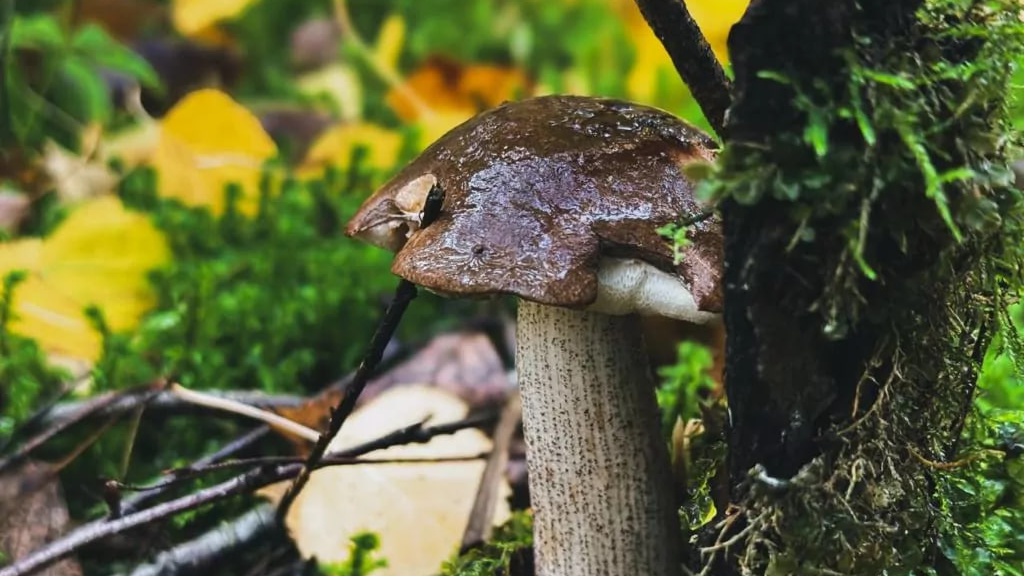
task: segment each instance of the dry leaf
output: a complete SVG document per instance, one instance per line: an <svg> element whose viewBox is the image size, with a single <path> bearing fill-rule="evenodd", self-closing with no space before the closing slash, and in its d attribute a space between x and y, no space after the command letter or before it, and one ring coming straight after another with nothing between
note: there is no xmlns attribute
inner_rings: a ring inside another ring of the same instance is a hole
<svg viewBox="0 0 1024 576"><path fill-rule="evenodd" d="M428 345L384 374L370 382L363 395L368 400L393 387L413 384L426 383L456 395L473 407L499 404L505 400L512 386L499 358L490 341L484 334L477 332L460 332L440 335L431 340Z"/></svg>
<svg viewBox="0 0 1024 576"><path fill-rule="evenodd" d="M379 535L381 542L380 556L387 560L389 566L378 573L382 576L400 576L437 573L442 562L455 552L466 525L485 463L481 461L405 464L378 464L327 468L315 471L289 512L285 523L302 555L326 563L345 561L349 553L349 538L360 532L370 531ZM466 404L454 396L428 386L409 386L387 392L353 414L331 446L335 450L377 438L394 429L430 418L431 425L464 418L468 410ZM453 435L436 437L428 443L394 447L369 454L368 458L428 457L434 458L476 455L490 448L490 441L479 430L467 429ZM505 498L509 487L503 486L504 493L499 501L494 523L504 522L509 515ZM262 493L277 503L288 484L282 483L266 490Z"/></svg>
<svg viewBox="0 0 1024 576"><path fill-rule="evenodd" d="M28 462L18 467L0 475L0 549L9 561L18 560L60 536L68 529L70 520L56 472L47 464ZM65 559L36 573L41 576L80 576L83 572L74 559Z"/></svg>
<svg viewBox="0 0 1024 576"><path fill-rule="evenodd" d="M126 210L117 197L106 196L81 204L46 240L26 239L0 244L0 278L12 270L26 270L29 277L16 289L13 307L15 317L10 326L13 332L35 339L49 352L89 360L97 358L100 347L99 337L82 312L87 305L100 307L110 328L117 331L130 329L153 303L153 296L146 277L147 272L169 260L169 249L165 239L145 215Z"/></svg>
<svg viewBox="0 0 1024 576"><path fill-rule="evenodd" d="M261 176L263 163L277 154L277 147L263 129L257 117L222 92L210 88L188 94L165 117L161 123L161 134L152 162L158 173L158 190L162 195L178 199L188 205L209 207L213 213L219 214L224 210L225 188L229 183L238 183L243 191L238 203L239 212L252 215L258 207L258 186Z"/></svg>
<svg viewBox="0 0 1024 576"><path fill-rule="evenodd" d="M358 147L364 147L366 154L366 161L369 166L383 170L391 170L396 163L402 144L402 138L398 133L370 123L354 123L340 124L323 132L311 147L298 171L301 176L314 177L321 175L325 167L333 166L345 169L349 168L354 150Z"/></svg>
<svg viewBox="0 0 1024 576"><path fill-rule="evenodd" d="M255 0L174 0L172 10L172 18L176 29L185 36L199 37L214 25L222 21L229 20L241 14Z"/></svg>
<svg viewBox="0 0 1024 576"><path fill-rule="evenodd" d="M485 406L495 406L505 401L512 386L499 358L487 336L478 332L459 332L438 335L414 355L369 382L359 399L360 406L369 402L389 390L403 386L432 386L456 395L474 409ZM329 420L330 410L340 402L342 394L338 388L332 387L298 406L274 408L274 412L292 421L317 430L323 429ZM306 440L289 436L285 431L277 431L294 441L298 452L308 450L309 444Z"/></svg>

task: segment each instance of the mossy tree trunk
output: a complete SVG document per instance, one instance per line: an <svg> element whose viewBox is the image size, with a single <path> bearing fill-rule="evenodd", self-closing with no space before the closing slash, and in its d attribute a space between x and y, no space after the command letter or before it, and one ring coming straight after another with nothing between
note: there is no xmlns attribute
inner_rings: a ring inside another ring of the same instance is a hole
<svg viewBox="0 0 1024 576"><path fill-rule="evenodd" d="M943 519L935 503L935 473L956 456L956 443L971 407L978 368L1000 318L1000 278L1018 277L1019 198L1007 190L1004 106L1007 71L992 71L981 87L978 77L934 71L962 70L1002 53L996 38L1006 18L979 3L915 0L755 0L728 40L735 74L734 98L726 123L724 151L709 186L720 197L726 240L727 392L730 406L729 469L736 516L709 528L703 542L711 546L692 568L713 561L717 573L867 574L941 564L935 541ZM960 26L991 29L993 39L956 33Z"/></svg>

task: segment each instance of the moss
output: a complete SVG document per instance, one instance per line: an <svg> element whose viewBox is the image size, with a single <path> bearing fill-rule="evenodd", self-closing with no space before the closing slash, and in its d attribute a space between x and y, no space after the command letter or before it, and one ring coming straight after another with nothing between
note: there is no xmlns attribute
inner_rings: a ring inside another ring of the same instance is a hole
<svg viewBox="0 0 1024 576"><path fill-rule="evenodd" d="M1024 225L1021 192L1014 187L1008 159L1017 151L1009 113L1009 82L1024 51L1024 32L1017 3L1007 1L929 0L918 9L916 21L903 34L875 37L867 13L854 13L853 42L839 53L843 68L827 81L784 68L760 73L760 78L788 88L800 118L799 129L781 131L757 143L729 141L703 190L708 196L746 206L773 206L789 219L780 229L788 266L816 274L806 285L817 291L806 309L815 329L828 341L865 346L864 361L819 442L825 449L793 478L783 482L755 469L742 486L740 506L715 529L720 542L731 536L730 546L713 547L712 559L733 552L743 574L869 574L958 573L947 559L957 552L937 527L957 524L937 487L948 474L938 463L956 459L964 447L961 437L987 344L995 333L1011 352L1021 341L1003 311L1022 286Z"/></svg>
<svg viewBox="0 0 1024 576"><path fill-rule="evenodd" d="M496 530L491 540L482 546L457 557L443 566L441 576L486 576L522 574L532 574L533 570L526 567L532 565L533 518L529 511L518 511L508 521Z"/></svg>

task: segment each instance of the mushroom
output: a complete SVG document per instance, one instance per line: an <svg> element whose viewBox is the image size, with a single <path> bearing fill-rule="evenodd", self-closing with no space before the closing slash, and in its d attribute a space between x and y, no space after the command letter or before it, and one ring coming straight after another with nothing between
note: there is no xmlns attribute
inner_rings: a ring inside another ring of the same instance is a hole
<svg viewBox="0 0 1024 576"><path fill-rule="evenodd" d="M722 244L719 222L712 217L692 227L680 264L655 229L703 210L681 168L690 161L712 159L714 144L705 134L663 111L626 102L588 97L550 96L506 104L476 116L440 138L364 203L347 227L346 233L397 252L391 270L405 279L447 296L515 295L519 298L516 365L522 397L531 501L534 511L536 567L538 576L597 575L670 575L679 573L681 535L665 443L660 436L654 388L637 315L660 315L701 324L716 319L721 307L720 275ZM446 192L441 214L431 226L419 229L418 215L432 186L439 186Z"/></svg>

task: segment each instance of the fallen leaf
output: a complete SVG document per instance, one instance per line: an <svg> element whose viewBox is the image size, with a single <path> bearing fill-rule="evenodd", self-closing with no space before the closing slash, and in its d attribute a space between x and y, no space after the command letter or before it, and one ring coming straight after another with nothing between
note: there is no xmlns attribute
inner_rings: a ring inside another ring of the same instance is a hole
<svg viewBox="0 0 1024 576"><path fill-rule="evenodd" d="M427 383L457 396L474 408L482 406L501 404L510 392L512 385L490 340L484 334L477 332L458 332L438 335L418 352L368 384L363 396L368 401L387 390L399 386Z"/></svg>
<svg viewBox="0 0 1024 576"><path fill-rule="evenodd" d="M158 175L158 190L161 195L178 199L187 205L208 207L214 214L222 214L225 203L225 187L230 183L237 183L243 192L238 202L239 212L252 215L258 207L258 186L261 176L263 163L277 154L277 147L263 129L257 117L222 92L210 88L191 93L174 106L161 122L161 133L152 161Z"/></svg>
<svg viewBox="0 0 1024 576"><path fill-rule="evenodd" d="M214 25L220 22L229 20L241 14L255 0L174 0L172 8L172 19L176 29L184 35L196 37L201 35Z"/></svg>
<svg viewBox="0 0 1024 576"><path fill-rule="evenodd" d="M442 563L456 551L467 522L485 463L481 461L399 464L378 464L332 467L315 471L289 511L285 524L303 557L316 557L320 563L344 562L349 554L348 539L357 533L369 531L380 535L380 555L389 565L378 573L382 576L437 573ZM329 448L333 451L377 438L394 429L415 423L429 417L431 425L465 418L468 406L456 397L435 388L424 386L409 386L387 392L354 413ZM435 437L429 443L394 447L369 454L367 458L431 458L471 456L490 449L490 441L479 430L467 429L452 435ZM494 519L495 525L504 522L509 515L505 498L509 489L505 484ZM289 483L281 483L263 491L263 495L277 503Z"/></svg>
<svg viewBox="0 0 1024 576"><path fill-rule="evenodd" d="M403 84L390 90L386 97L386 102L403 121L419 124L422 129L421 145L425 146L438 138L452 128L481 111L528 94L529 83L525 75L515 68L494 65L474 64L466 65L448 58L432 57L409 76Z"/></svg>
<svg viewBox="0 0 1024 576"><path fill-rule="evenodd" d="M65 533L69 527L70 519L56 472L50 465L34 462L28 462L0 475L0 549L8 561L17 561ZM68 558L35 573L41 576L80 576L83 572L75 560Z"/></svg>
<svg viewBox="0 0 1024 576"><path fill-rule="evenodd" d="M96 359L100 350L100 338L82 312L89 305L100 307L111 330L122 331L134 327L143 313L152 306L153 296L146 277L146 272L169 260L169 249L165 239L145 215L126 210L117 197L105 196L83 203L68 216L50 236L44 239L24 239L0 244L0 278L15 269L28 272L27 279L16 288L13 305L14 317L9 328L14 332L37 340L48 352L88 360Z"/></svg>
<svg viewBox="0 0 1024 576"><path fill-rule="evenodd" d="M363 405L392 389L404 386L432 386L455 395L474 409L487 406L497 406L507 398L512 385L490 340L482 332L467 332L439 334L415 354L369 382L359 399L358 406ZM273 408L274 412L292 421L317 430L324 429L329 419L331 410L343 397L338 387L331 387L298 406ZM295 442L296 450L301 453L309 448L308 442L304 439L289 436L285 431L277 430Z"/></svg>
<svg viewBox="0 0 1024 576"><path fill-rule="evenodd" d="M382 170L390 170L395 166L402 144L402 137L398 133L370 123L357 122L339 124L323 132L310 148L298 171L299 176L314 177L321 175L325 167L332 166L347 169L350 165L353 153L356 149L361 147L365 149L367 165Z"/></svg>

